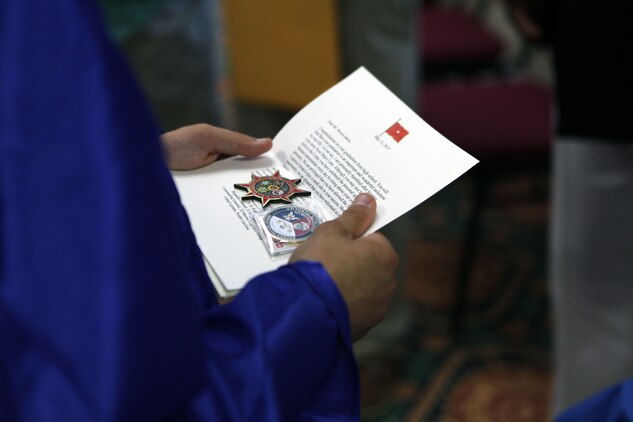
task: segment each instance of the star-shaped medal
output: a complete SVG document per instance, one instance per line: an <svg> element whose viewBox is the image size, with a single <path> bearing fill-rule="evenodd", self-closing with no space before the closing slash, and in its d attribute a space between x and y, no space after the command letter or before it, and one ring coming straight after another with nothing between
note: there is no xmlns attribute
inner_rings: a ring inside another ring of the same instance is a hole
<svg viewBox="0 0 633 422"><path fill-rule="evenodd" d="M288 179L281 176L277 170L272 176L265 176L259 177L252 173L252 179L249 183L241 184L234 184L234 187L240 189L247 191L246 195L242 196L242 200L249 199L257 199L261 201L263 208L272 202L291 202L292 197L297 196L309 196L311 192L297 188L296 185L301 182L301 179Z"/></svg>

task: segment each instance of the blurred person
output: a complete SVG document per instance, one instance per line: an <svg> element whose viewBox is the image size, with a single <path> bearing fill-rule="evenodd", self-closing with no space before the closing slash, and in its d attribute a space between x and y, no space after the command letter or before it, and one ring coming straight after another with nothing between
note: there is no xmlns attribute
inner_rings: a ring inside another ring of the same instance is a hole
<svg viewBox="0 0 633 422"><path fill-rule="evenodd" d="M555 322L555 377L553 410L556 414L604 388L633 376L633 226L633 121L631 117L633 102L633 64L624 58L630 50L630 40L633 36L629 21L633 8L630 3L613 0L598 3L587 0L515 0L511 3L516 21L528 37L543 42L551 42L554 50L558 111L557 139L553 152L553 201L551 229L551 285ZM633 420L633 390L629 383L613 389L577 407L560 420Z"/></svg>
<svg viewBox="0 0 633 422"><path fill-rule="evenodd" d="M360 338L383 317L393 292L397 255L381 234L360 237L373 220L377 206L372 196L361 194L341 217L320 227L292 256L289 265L254 278L230 304L219 307L194 237L165 162L174 169L192 169L214 162L221 154L255 156L272 148L270 139L259 140L204 124L184 127L161 135L133 78L106 33L95 2L83 0L36 0L35 2L0 2L0 215L0 414L7 421L35 420L357 420L359 416L359 387L351 342Z"/></svg>
<svg viewBox="0 0 633 422"><path fill-rule="evenodd" d="M99 0L107 20L109 29L112 36L125 53L137 77L162 128L171 129L201 121L223 126L230 126L232 119L228 96L224 87L226 80L224 60L225 54L222 38L222 29L220 11L221 0Z"/></svg>
<svg viewBox="0 0 633 422"><path fill-rule="evenodd" d="M339 6L341 21L341 37L343 52L344 72L348 75L360 66L364 66L412 109L416 110L416 100L419 77L419 58L417 46L417 21L420 4L418 0L340 0Z"/></svg>
<svg viewBox="0 0 633 422"><path fill-rule="evenodd" d="M412 109L416 111L416 102L419 86L418 21L420 2L416 0L340 0L339 8L340 12L344 70L346 74L352 72L360 66L364 66L396 95ZM363 341L356 344L355 351L360 359L376 357L397 350L396 343L402 340L413 323L409 304L406 298L402 281L403 275L399 274L399 288L392 307L385 320L371 332ZM393 244L397 252L406 260L406 250L416 227L414 212L409 212L381 230ZM384 374L377 373L380 368L376 367L373 372L379 377ZM407 265L406 261L402 261L401 268L403 272Z"/></svg>

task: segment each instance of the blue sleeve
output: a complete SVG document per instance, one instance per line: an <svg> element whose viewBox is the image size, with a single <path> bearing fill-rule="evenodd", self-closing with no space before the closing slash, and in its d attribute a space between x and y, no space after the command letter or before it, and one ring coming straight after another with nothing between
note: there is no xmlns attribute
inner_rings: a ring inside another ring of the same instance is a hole
<svg viewBox="0 0 633 422"><path fill-rule="evenodd" d="M359 390L357 370L351 347L350 329L346 305L321 263L299 262L256 277L230 304L206 312L204 340L208 359L207 364L211 388L203 393L202 402L208 405L201 413L213 415L211 420L345 420L357 420L359 408Z"/></svg>
<svg viewBox="0 0 633 422"><path fill-rule="evenodd" d="M107 36L95 2L86 0L34 0L0 2L0 217L0 419L9 421L74 420L346 420L358 418L358 380L350 342L347 310L334 284L319 263L297 263L258 277L230 304L220 307L215 300L200 255L172 181L161 157L156 125L127 67Z"/></svg>
<svg viewBox="0 0 633 422"><path fill-rule="evenodd" d="M633 421L633 381L629 381L603 391L591 397L566 411L557 417L556 422L582 422L589 421L612 422L629 422Z"/></svg>

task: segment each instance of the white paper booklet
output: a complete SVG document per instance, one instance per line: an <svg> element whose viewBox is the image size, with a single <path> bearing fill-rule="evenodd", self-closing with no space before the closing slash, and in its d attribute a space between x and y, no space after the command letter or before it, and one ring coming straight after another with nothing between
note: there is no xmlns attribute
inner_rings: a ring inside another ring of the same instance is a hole
<svg viewBox="0 0 633 422"><path fill-rule="evenodd" d="M322 94L296 114L274 138L272 151L254 159L236 157L217 162L205 168L189 172L173 172L174 178L200 247L206 259L207 269L219 295L223 297L236 293L253 277L260 273L273 270L287 262L289 255L272 258L262 242L251 218L252 212L263 208L259 202L241 199L245 192L234 188L234 184L249 183L252 175L267 175L278 169L283 177L303 179L297 187L312 192L311 200L316 201L328 220L339 216L359 192L370 192L376 197L378 206L376 218L368 233L374 232L427 199L475 165L477 160L450 142L427 124L365 69L361 68Z"/></svg>

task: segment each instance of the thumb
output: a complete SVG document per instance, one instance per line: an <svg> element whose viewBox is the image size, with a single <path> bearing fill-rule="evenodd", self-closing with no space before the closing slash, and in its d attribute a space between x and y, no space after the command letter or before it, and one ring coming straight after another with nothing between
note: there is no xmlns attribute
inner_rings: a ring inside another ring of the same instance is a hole
<svg viewBox="0 0 633 422"><path fill-rule="evenodd" d="M342 230L344 235L348 236L355 239L361 236L373 222L376 211L376 202L374 197L367 193L361 193L355 198L353 203L350 206L337 220Z"/></svg>

